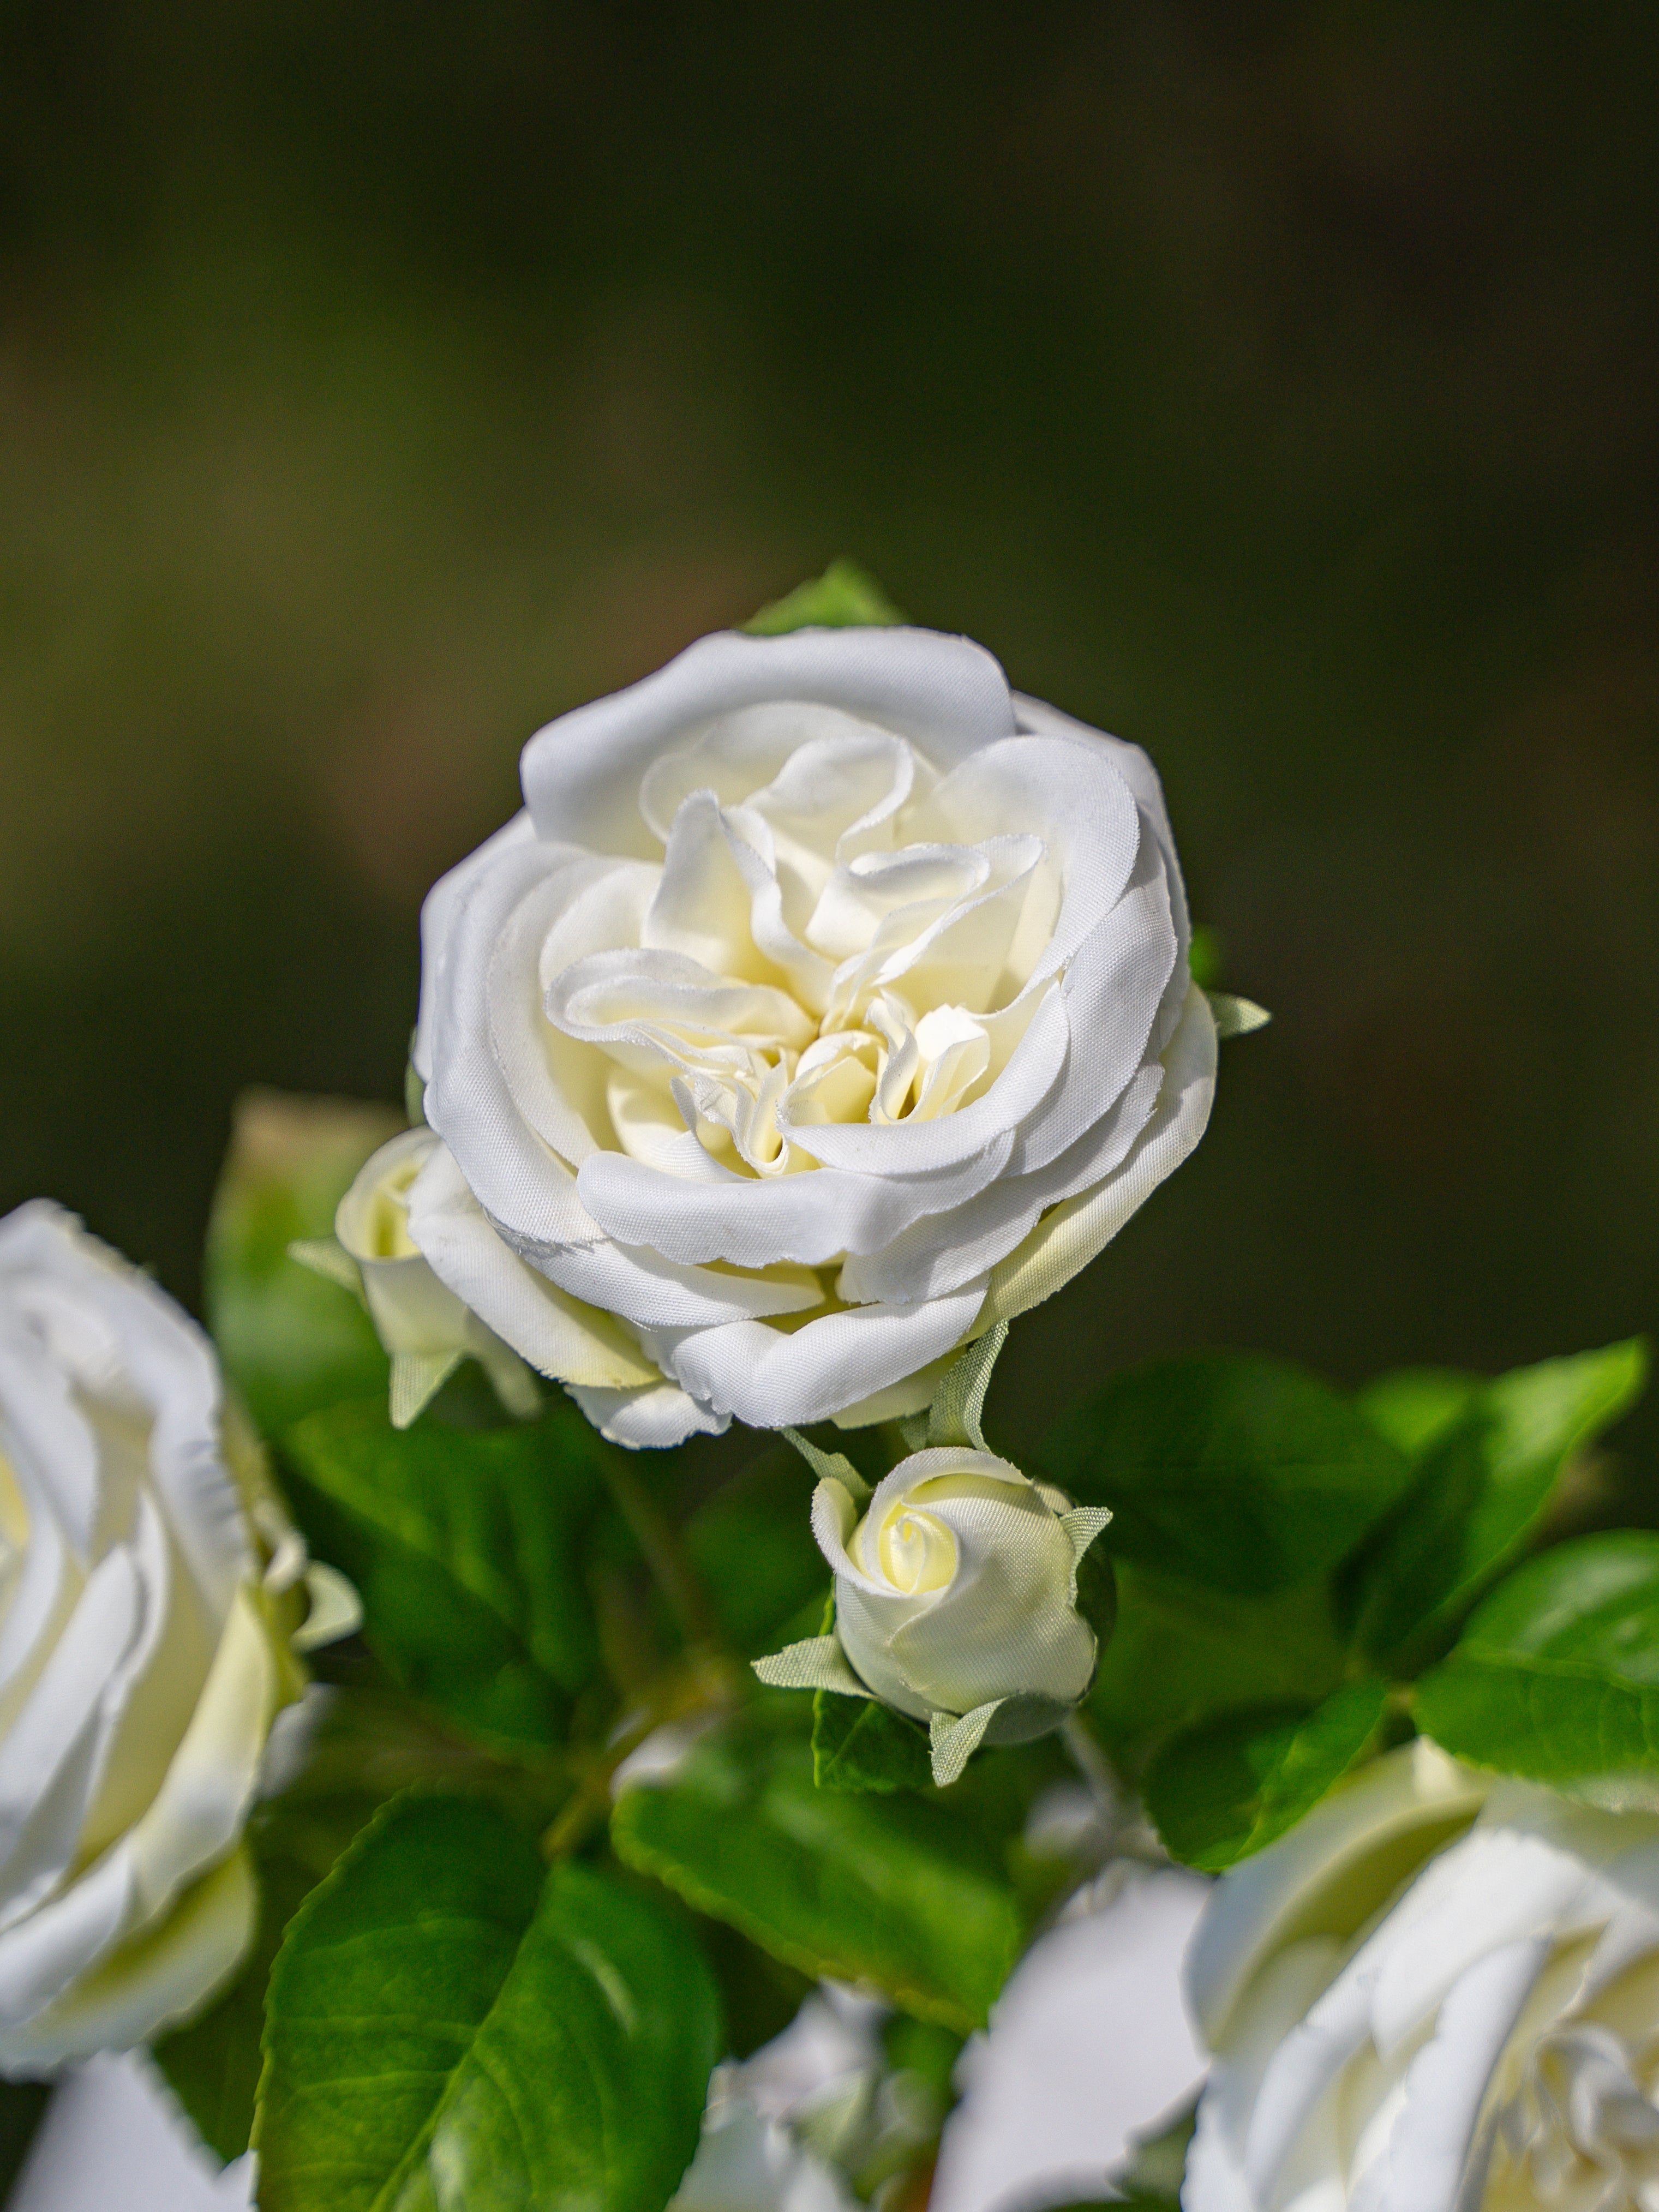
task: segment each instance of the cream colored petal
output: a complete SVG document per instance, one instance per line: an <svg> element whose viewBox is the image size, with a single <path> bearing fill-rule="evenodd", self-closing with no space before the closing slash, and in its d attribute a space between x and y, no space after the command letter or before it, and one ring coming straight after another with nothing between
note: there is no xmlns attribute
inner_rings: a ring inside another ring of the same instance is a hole
<svg viewBox="0 0 1659 2212"><path fill-rule="evenodd" d="M994 1268L976 1329L1015 1317L1052 1295L1089 1263L1196 1146L1206 1124L1213 1097L1216 1057L1216 1030L1204 994L1193 985L1175 1036L1164 1055L1165 1082L1152 1118L1123 1165L1095 1190L1062 1204L1043 1217L1021 1246Z"/></svg>
<svg viewBox="0 0 1659 2212"><path fill-rule="evenodd" d="M571 1383L566 1387L585 1416L607 1440L629 1449L672 1448L698 1434L721 1435L729 1425L730 1416L718 1415L676 1385L659 1379L647 1386L629 1389L599 1389Z"/></svg>
<svg viewBox="0 0 1659 2212"><path fill-rule="evenodd" d="M143 2044L201 2010L233 1977L252 1944L258 1913L257 1887L250 1854L244 1845L192 1884L159 1926L120 1946L105 1962L41 2014L19 2027L0 2030L0 2071L14 2078L46 2077L64 2063Z"/></svg>
<svg viewBox="0 0 1659 2212"><path fill-rule="evenodd" d="M1256 1970L1273 1953L1304 1936L1331 1934L1349 1937L1407 1875L1443 1842L1474 1820L1492 1786L1491 1779L1460 1765L1422 1737L1378 1760L1322 1802L1279 1841L1233 1869L1218 1883L1188 1956L1188 1996L1206 2040L1217 2050L1226 2042L1234 2011Z"/></svg>
<svg viewBox="0 0 1659 2212"><path fill-rule="evenodd" d="M497 1235L447 1149L440 1148L429 1160L410 1193L410 1232L437 1273L479 1318L540 1372L565 1382L619 1389L655 1384L661 1379L611 1317L570 1297L520 1258Z"/></svg>

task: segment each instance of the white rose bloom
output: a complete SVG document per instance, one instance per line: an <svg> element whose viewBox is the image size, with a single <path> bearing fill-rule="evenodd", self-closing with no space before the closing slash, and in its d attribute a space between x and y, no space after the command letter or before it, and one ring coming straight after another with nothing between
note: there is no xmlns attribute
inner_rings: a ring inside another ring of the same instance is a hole
<svg viewBox="0 0 1659 2212"><path fill-rule="evenodd" d="M745 2060L717 2066L711 2081L700 2147L668 2212L854 2212L856 2202L839 2160L855 2154L870 2135L883 2085L884 2062L878 2032L884 2008L853 1992L826 1984L806 2001L788 2028Z"/></svg>
<svg viewBox="0 0 1659 2212"><path fill-rule="evenodd" d="M812 1530L835 1574L836 1635L803 1642L757 1664L757 1673L775 1687L817 1687L874 1697L931 1727L935 1781L953 1781L979 1742L1020 1742L1054 1728L1088 1690L1098 1656L1096 1634L1077 1610L1077 1569L1085 1550L1111 1517L1103 1508L1080 1508L988 1451L945 1445L905 1458L868 1494L848 1465L819 1480L812 1503Z"/></svg>
<svg viewBox="0 0 1659 2212"><path fill-rule="evenodd" d="M259 1788L273 1719L304 1690L287 1626L305 1617L306 1551L262 1486L263 1468L252 1440L228 1454L218 1370L208 1340L163 1293L52 1205L36 1200L0 1222L0 2072L44 2075L65 2060L136 2044L198 2008L234 1970L252 1936L257 1900L241 1831ZM315 1642L352 1625L350 1593L334 1577L309 1625Z"/></svg>
<svg viewBox="0 0 1659 2212"><path fill-rule="evenodd" d="M1650 2212L1659 2204L1659 1817L1595 1811L1528 1785L1475 1775L1420 1740L1368 1768L1284 1838L1220 1881L1188 1956L1189 1990L1218 2062L1202 2100L1182 2203L1190 2212Z"/></svg>
<svg viewBox="0 0 1659 2212"><path fill-rule="evenodd" d="M1012 693L995 659L967 640L902 628L706 637L649 679L561 718L530 741L521 763L526 810L433 889L423 913L423 979L415 1054L428 1121L446 1141L410 1192L409 1231L439 1275L533 1365L565 1381L606 1434L631 1445L672 1443L698 1430L895 1418L927 1405L942 1360L965 1340L1050 1295L1089 1261L1199 1140L1212 1098L1216 1025L1188 974L1188 911L1158 781L1145 753Z"/></svg>

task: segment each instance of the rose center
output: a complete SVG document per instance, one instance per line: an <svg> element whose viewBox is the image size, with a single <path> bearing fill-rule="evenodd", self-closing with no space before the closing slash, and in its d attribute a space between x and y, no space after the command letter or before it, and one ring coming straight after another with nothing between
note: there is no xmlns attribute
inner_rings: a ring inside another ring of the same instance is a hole
<svg viewBox="0 0 1659 2212"><path fill-rule="evenodd" d="M917 1511L902 1502L888 1512L877 1538L877 1568L881 1577L902 1595L918 1595L946 1588L956 1576L958 1550L953 1532L934 1516Z"/></svg>

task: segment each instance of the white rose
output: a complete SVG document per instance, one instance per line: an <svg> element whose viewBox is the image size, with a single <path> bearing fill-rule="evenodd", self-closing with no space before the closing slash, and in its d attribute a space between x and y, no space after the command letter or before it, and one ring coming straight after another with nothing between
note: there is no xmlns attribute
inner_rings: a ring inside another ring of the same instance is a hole
<svg viewBox="0 0 1659 2212"><path fill-rule="evenodd" d="M446 1143L410 1192L409 1231L439 1275L534 1365L566 1381L605 1433L630 1445L672 1443L698 1430L894 1418L926 1406L942 1361L963 1341L1050 1295L1090 1260L1199 1139L1212 1097L1216 1026L1188 975L1187 906L1158 779L1145 753L1012 693L995 659L969 641L902 628L707 637L645 682L556 720L524 752L525 811L434 887L424 909L422 1008L414 1054L429 1121ZM622 1323L636 1376L599 1374L618 1349L596 1316Z"/></svg>
<svg viewBox="0 0 1659 2212"><path fill-rule="evenodd" d="M1659 2203L1659 1818L1589 1809L1532 1786L1473 1774L1420 1739L1367 1769L1291 1832L1218 1883L1188 1957L1189 1985L1199 2020L1219 2058L1202 2100L1182 2203L1189 2212L1513 2212L1559 2206L1562 2212L1643 2212Z"/></svg>
<svg viewBox="0 0 1659 2212"><path fill-rule="evenodd" d="M305 1548L264 1489L257 1446L227 1444L218 1370L207 1340L157 1288L46 1201L34 1201L0 1222L0 2072L40 2075L65 2060L138 2042L198 2008L234 1971L252 1933L256 1893L241 1833L260 1782L273 1720L305 1687L286 1628L305 1616ZM334 1620L311 1620L314 1641L351 1625L349 1593L333 1577L323 1591Z"/></svg>
<svg viewBox="0 0 1659 2212"><path fill-rule="evenodd" d="M979 1742L1021 1742L1055 1727L1089 1688L1098 1654L1095 1632L1077 1610L1077 1569L1085 1550L1111 1516L1103 1508L1071 1508L1065 1497L988 1451L950 1446L922 1450L899 1462L863 1502L850 1467L821 1480L813 1495L812 1528L835 1575L836 1635L798 1644L757 1665L760 1678L777 1687L813 1686L874 1697L931 1727L935 1781L953 1781Z"/></svg>

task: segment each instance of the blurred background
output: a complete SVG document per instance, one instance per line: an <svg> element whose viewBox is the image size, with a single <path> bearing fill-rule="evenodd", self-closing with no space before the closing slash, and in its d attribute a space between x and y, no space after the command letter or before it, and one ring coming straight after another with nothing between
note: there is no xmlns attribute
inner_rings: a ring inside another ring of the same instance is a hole
<svg viewBox="0 0 1659 2212"><path fill-rule="evenodd" d="M1601 1342L1659 1320L1659 33L1650 9L1050 4L805 9L517 0L0 0L0 1206L50 1191L195 1303L203 1227L234 1094L251 1083L395 1099L414 1003L422 892L514 806L516 752L533 728L850 554L917 620L983 639L1020 685L1151 749L1164 774L1197 914L1219 933L1225 982L1274 1010L1268 1032L1228 1048L1210 1137L1073 1293L1017 1330L997 1388L1004 1422L1048 1412L1119 1362L1210 1343L1289 1352L1347 1381L1405 1361L1496 1367ZM1624 1432L1638 1460L1659 1438L1653 1410Z"/></svg>

